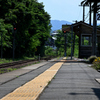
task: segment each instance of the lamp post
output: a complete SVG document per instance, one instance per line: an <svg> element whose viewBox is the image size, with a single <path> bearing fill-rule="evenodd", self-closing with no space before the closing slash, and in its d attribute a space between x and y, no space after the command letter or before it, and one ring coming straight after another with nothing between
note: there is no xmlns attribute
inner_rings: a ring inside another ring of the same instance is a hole
<svg viewBox="0 0 100 100"><path fill-rule="evenodd" d="M71 59L72 61L73 51L73 47L72 49L73 43L72 45L73 37L73 24L71 27Z"/></svg>
<svg viewBox="0 0 100 100"><path fill-rule="evenodd" d="M16 24L14 22L13 27L13 60L14 62L15 54L15 38L16 28Z"/></svg>
<svg viewBox="0 0 100 100"><path fill-rule="evenodd" d="M92 40L92 55L96 55L96 43L97 31L97 21L96 17L97 9L97 2L98 1L94 2L94 9L93 13L94 11L93 15L94 19L93 17L93 27Z"/></svg>
<svg viewBox="0 0 100 100"><path fill-rule="evenodd" d="M65 31L63 31L65 39L65 48L64 57L66 57L67 56L66 51L66 46L67 48L66 43L66 38L67 40L66 35L67 32Z"/></svg>
<svg viewBox="0 0 100 100"><path fill-rule="evenodd" d="M2 58L3 49L2 46L2 31L1 33L1 60Z"/></svg>

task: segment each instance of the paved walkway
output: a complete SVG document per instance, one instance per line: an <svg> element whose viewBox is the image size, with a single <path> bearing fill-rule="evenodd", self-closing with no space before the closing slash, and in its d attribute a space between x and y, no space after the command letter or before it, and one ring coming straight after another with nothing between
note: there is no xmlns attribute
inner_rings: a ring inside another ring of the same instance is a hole
<svg viewBox="0 0 100 100"><path fill-rule="evenodd" d="M36 64L29 66L23 68L15 71L3 74L0 75L0 83L1 81L0 88L0 98L4 97L4 96L13 91L17 88L25 84L33 79L42 73L56 63L55 61L57 61L57 59L53 59L45 62L42 62L38 64Z"/></svg>
<svg viewBox="0 0 100 100"><path fill-rule="evenodd" d="M100 85L95 79L99 78L100 80L100 73L90 67L88 67L88 65L84 63L70 63L72 62L68 63L69 62L65 63L64 63L60 70L58 72L55 77L44 91L41 95L38 100L100 100Z"/></svg>
<svg viewBox="0 0 100 100"><path fill-rule="evenodd" d="M51 62L38 68L39 69L34 70L29 67L27 67L23 70L28 69L28 70L31 69L27 74L21 76L16 78L16 79L0 85L0 98L3 98L1 97L5 98L1 99L0 100L37 100L36 99L39 95L38 100L87 100L100 100L100 84L97 82L100 78L100 73L88 66L89 65L84 63L78 62L64 62L60 61L62 62ZM11 98L7 98L3 96L11 92L16 94L10 94L7 96ZM40 96L40 94L43 90L43 92ZM33 97L36 97L36 98L33 99ZM43 88L42 89L42 90L39 89ZM40 88L35 88L38 87ZM21 94L24 93L23 95ZM39 93L38 95L36 94ZM56 73L57 71L57 75ZM52 78L52 82L51 80ZM48 87L47 85L48 83ZM34 80L35 79L37 80ZM97 78L97 81L96 80ZM42 81L39 81L40 80ZM16 89L17 88L19 89ZM36 92L37 91L39 92ZM14 97L16 98L13 98Z"/></svg>
<svg viewBox="0 0 100 100"><path fill-rule="evenodd" d="M40 67L49 63L50 62L58 60L56 59L52 59L52 60L41 62L37 64L35 64L25 67L22 68L14 71L2 74L0 74L0 85L12 80L27 73L36 69Z"/></svg>
<svg viewBox="0 0 100 100"><path fill-rule="evenodd" d="M32 80L28 82L22 86L18 88L11 93L8 94L8 95L1 99L2 100L36 100L38 97L42 92L48 84L52 79L62 65L63 63L64 62L60 62L55 64L54 65L38 76Z"/></svg>

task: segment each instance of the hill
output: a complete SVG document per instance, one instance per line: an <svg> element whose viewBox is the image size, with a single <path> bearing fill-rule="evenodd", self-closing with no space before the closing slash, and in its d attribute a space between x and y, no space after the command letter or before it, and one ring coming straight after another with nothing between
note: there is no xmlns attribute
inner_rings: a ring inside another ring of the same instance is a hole
<svg viewBox="0 0 100 100"><path fill-rule="evenodd" d="M51 27L52 31L61 29L63 24L70 24L72 23L67 21L61 20L62 21L58 20L51 20L52 29Z"/></svg>

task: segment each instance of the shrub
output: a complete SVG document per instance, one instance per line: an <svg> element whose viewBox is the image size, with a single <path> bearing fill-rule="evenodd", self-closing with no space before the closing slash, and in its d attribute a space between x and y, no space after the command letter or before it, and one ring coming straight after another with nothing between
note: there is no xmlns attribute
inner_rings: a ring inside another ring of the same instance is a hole
<svg viewBox="0 0 100 100"><path fill-rule="evenodd" d="M54 49L48 46L45 48L45 56L52 56L50 57L55 56L56 56L56 52L53 50Z"/></svg>
<svg viewBox="0 0 100 100"><path fill-rule="evenodd" d="M78 57L79 55L79 46L77 45L75 45L74 53L74 57Z"/></svg>
<svg viewBox="0 0 100 100"><path fill-rule="evenodd" d="M63 48L59 48L58 55L58 56L62 56L60 57L64 56L64 49Z"/></svg>
<svg viewBox="0 0 100 100"><path fill-rule="evenodd" d="M100 57L98 57L93 61L94 65L96 63L100 63Z"/></svg>
<svg viewBox="0 0 100 100"><path fill-rule="evenodd" d="M69 48L67 48L67 56L71 56L71 47Z"/></svg>
<svg viewBox="0 0 100 100"><path fill-rule="evenodd" d="M97 70L99 70L100 68L100 57L97 57L93 62L93 66L91 67L93 67Z"/></svg>
<svg viewBox="0 0 100 100"><path fill-rule="evenodd" d="M91 56L88 58L90 63L94 63L92 62L98 57L94 56Z"/></svg>

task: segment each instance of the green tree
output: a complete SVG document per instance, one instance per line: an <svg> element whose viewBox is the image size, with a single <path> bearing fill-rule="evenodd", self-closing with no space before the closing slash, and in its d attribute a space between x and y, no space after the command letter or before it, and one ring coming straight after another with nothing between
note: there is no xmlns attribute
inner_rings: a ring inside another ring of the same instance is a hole
<svg viewBox="0 0 100 100"><path fill-rule="evenodd" d="M48 57L56 56L56 52L53 50L54 49L48 46L46 47L45 48L45 56L50 56Z"/></svg>
<svg viewBox="0 0 100 100"><path fill-rule="evenodd" d="M15 36L16 42L15 40L16 45L15 50L16 57L29 56L33 56L35 54L36 50L37 47L38 49L37 54L41 53L40 52L44 47L45 42L49 36L50 28L51 28L50 21L50 16L46 11L45 13L44 7L42 3L38 3L38 1L36 0L4 0L0 0L0 12L2 12L0 16L0 18L5 19L4 22L4 23L7 28L7 33L9 34L4 34L11 39L9 39L9 43L12 45L13 37L12 30L13 30L11 26L16 26L16 32ZM7 51L11 52L8 54L11 55L12 47L11 45L10 47L5 47L5 55L6 54L7 54L6 50ZM11 27L8 27L9 26ZM14 34L14 31L13 32Z"/></svg>
<svg viewBox="0 0 100 100"><path fill-rule="evenodd" d="M65 43L65 35L67 39L66 38L67 46L67 56L70 56L71 54L71 32L67 33L63 33L62 31L58 30L58 34L56 36L57 40L56 38L55 44L57 48L58 54L62 56L64 56L64 50L65 52L64 48L65 50L65 45L64 47ZM78 36L75 36L76 37L75 40L75 50L74 54L77 55L78 55L78 40L79 40ZM73 35L73 39L72 42L74 40L74 32ZM74 45L73 43L72 45ZM77 45L77 46L76 47L76 45ZM76 48L77 48L77 49L76 50Z"/></svg>
<svg viewBox="0 0 100 100"><path fill-rule="evenodd" d="M10 34L13 34L9 32L10 30L9 29L13 27L9 24L4 24L4 20L2 19L0 19L0 47L1 45L0 51L2 48L2 55L5 55L5 52L8 52L6 51L7 49L5 48L12 48L12 44L10 40L11 38L10 39ZM8 54L10 53L6 54L6 55L10 55ZM3 52L4 52L4 53L3 54Z"/></svg>

